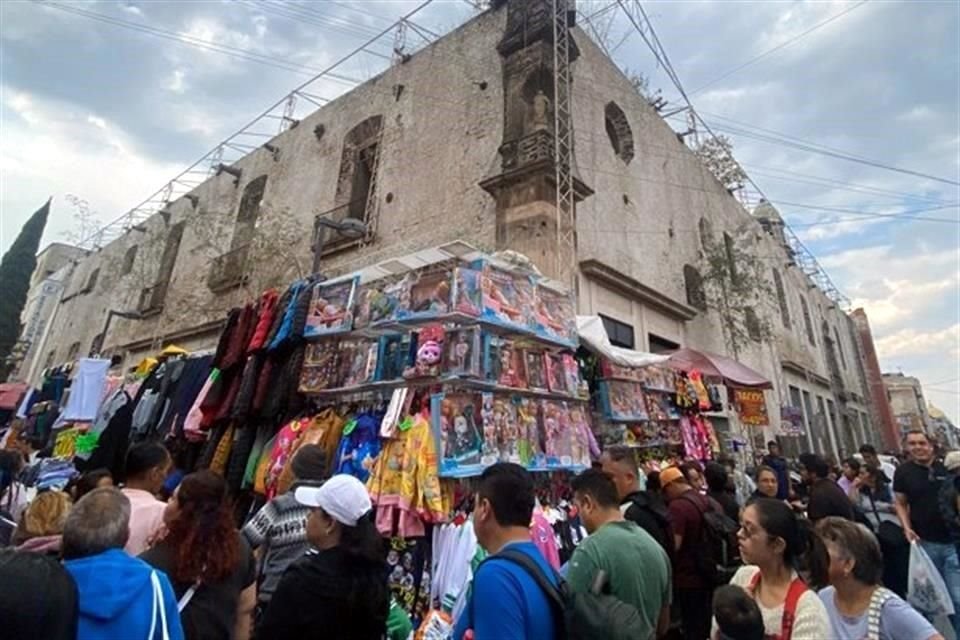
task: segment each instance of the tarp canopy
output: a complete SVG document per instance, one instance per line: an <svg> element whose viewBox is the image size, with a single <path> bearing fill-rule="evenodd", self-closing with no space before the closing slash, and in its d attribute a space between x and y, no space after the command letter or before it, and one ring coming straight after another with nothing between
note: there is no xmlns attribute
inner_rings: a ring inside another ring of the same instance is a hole
<svg viewBox="0 0 960 640"><path fill-rule="evenodd" d="M688 348L683 348L669 355L667 364L677 369L685 371L696 369L700 371L704 376L722 379L723 383L728 386L761 389L772 389L772 384L763 375L748 367L728 357L704 351L700 351Z"/></svg>
<svg viewBox="0 0 960 640"><path fill-rule="evenodd" d="M661 363L667 360L667 356L642 352L615 346L611 344L601 319L599 316L577 316L577 326L580 339L585 347L618 365L628 367L643 367Z"/></svg>
<svg viewBox="0 0 960 640"><path fill-rule="evenodd" d="M29 386L25 383L4 383L0 385L0 410L11 410L16 409L23 395Z"/></svg>

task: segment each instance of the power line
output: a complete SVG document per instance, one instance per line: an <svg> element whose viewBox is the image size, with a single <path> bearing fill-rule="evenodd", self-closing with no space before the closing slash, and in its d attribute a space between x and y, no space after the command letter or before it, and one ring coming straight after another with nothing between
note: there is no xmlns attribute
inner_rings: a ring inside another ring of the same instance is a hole
<svg viewBox="0 0 960 640"><path fill-rule="evenodd" d="M693 95L698 93L704 89L765 58L795 43L810 34L819 29L844 16L865 4L869 0L860 0L862 1L838 13L795 36L772 48L750 59L697 88L689 93Z"/></svg>
<svg viewBox="0 0 960 640"><path fill-rule="evenodd" d="M312 75L321 69L313 67L223 44L210 42L184 34L136 23L75 7L48 2L35 2L39 6L48 7L100 22L128 29L156 37L177 42L198 48L293 72ZM354 86L362 81L358 79L336 74L325 75L332 80Z"/></svg>

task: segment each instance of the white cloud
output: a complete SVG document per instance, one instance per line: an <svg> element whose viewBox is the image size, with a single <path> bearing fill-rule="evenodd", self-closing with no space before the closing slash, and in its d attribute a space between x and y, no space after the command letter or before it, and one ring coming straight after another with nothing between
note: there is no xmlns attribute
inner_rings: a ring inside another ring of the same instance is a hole
<svg viewBox="0 0 960 640"><path fill-rule="evenodd" d="M929 120L935 115L934 111L927 105L917 105L897 116L897 120L905 122L916 122Z"/></svg>
<svg viewBox="0 0 960 640"><path fill-rule="evenodd" d="M180 94L184 93L187 89L187 85L185 81L186 73L183 69L174 69L168 81L165 86L166 89L172 92Z"/></svg>
<svg viewBox="0 0 960 640"><path fill-rule="evenodd" d="M143 12L141 8L136 5L132 3L126 3L123 7L123 11L130 14L138 16L143 16Z"/></svg>
<svg viewBox="0 0 960 640"><path fill-rule="evenodd" d="M949 327L939 330L923 332L910 328L904 328L876 340L876 348L882 353L884 358L890 358L908 355L914 356L938 354L948 358L960 359L960 322Z"/></svg>
<svg viewBox="0 0 960 640"><path fill-rule="evenodd" d="M45 235L45 241L59 240L73 223L62 197L70 192L88 201L101 219L110 220L120 215L177 173L179 166L157 161L144 154L128 134L95 115L81 115L85 112L77 105L42 99L28 93L1 86L5 105L20 118L8 118L5 111L2 123L4 144L0 148L0 170L5 178L0 183L0 245L6 246L32 212L50 196L54 196L54 206Z"/></svg>

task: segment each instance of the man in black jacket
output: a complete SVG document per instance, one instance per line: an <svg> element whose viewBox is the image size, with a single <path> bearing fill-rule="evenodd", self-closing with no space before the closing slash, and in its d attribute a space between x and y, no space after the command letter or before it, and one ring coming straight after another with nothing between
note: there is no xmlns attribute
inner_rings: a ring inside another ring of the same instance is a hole
<svg viewBox="0 0 960 640"><path fill-rule="evenodd" d="M828 478L829 466L824 459L814 453L804 453L799 456L799 461L801 465L801 478L809 487L809 500L807 506L807 516L813 523L827 516L835 516L854 521L854 513L852 503L839 486Z"/></svg>
<svg viewBox="0 0 960 640"><path fill-rule="evenodd" d="M650 534L664 549L672 560L674 553L673 536L667 509L661 498L657 494L641 490L637 462L633 450L624 446L615 446L605 450L601 458L603 472L612 479L617 488L620 500L622 513L626 519L634 522Z"/></svg>

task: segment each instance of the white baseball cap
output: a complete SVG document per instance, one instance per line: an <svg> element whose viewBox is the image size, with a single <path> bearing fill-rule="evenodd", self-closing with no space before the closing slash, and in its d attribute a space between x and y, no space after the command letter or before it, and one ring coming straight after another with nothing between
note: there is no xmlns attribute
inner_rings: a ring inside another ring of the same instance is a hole
<svg viewBox="0 0 960 640"><path fill-rule="evenodd" d="M294 495L297 502L309 507L320 508L329 515L342 524L349 526L356 526L357 522L373 508L368 492L363 483L356 478L346 474L339 474L332 477L319 487L299 486L295 491Z"/></svg>

